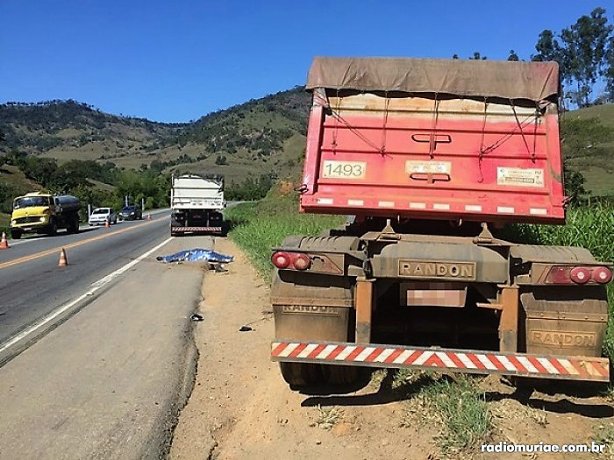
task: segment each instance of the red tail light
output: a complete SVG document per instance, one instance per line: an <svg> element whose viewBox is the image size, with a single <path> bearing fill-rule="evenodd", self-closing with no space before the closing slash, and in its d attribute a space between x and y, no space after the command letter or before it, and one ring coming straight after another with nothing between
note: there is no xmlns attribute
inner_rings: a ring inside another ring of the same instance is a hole
<svg viewBox="0 0 614 460"><path fill-rule="evenodd" d="M298 254L293 254L293 259L292 263L295 269L300 270L305 270L311 267L311 259L305 254L300 253Z"/></svg>
<svg viewBox="0 0 614 460"><path fill-rule="evenodd" d="M573 267L570 272L570 277L572 281L578 284L584 284L588 282L591 278L591 273L589 269L585 267Z"/></svg>
<svg viewBox="0 0 614 460"><path fill-rule="evenodd" d="M596 282L600 284L605 284L609 283L612 279L613 273L609 268L605 267L598 267L592 271L592 279Z"/></svg>
<svg viewBox="0 0 614 460"><path fill-rule="evenodd" d="M273 254L271 258L273 265L279 269L285 269L291 267L297 270L306 270L311 267L311 260L309 256L303 253L298 253L278 251Z"/></svg>
<svg viewBox="0 0 614 460"><path fill-rule="evenodd" d="M551 284L571 284L571 281L569 273L571 267L557 266L553 266L550 270L546 279L546 283Z"/></svg>
<svg viewBox="0 0 614 460"><path fill-rule="evenodd" d="M278 268L278 269L282 269L286 268L290 265L291 261L291 259L290 254L289 254L285 252L275 252L272 256L271 260L274 266Z"/></svg>
<svg viewBox="0 0 614 460"><path fill-rule="evenodd" d="M610 268L601 266L600 267L582 266L575 267L571 266L552 266L545 280L546 284L585 284L591 282L602 284L608 284L612 279L613 275Z"/></svg>

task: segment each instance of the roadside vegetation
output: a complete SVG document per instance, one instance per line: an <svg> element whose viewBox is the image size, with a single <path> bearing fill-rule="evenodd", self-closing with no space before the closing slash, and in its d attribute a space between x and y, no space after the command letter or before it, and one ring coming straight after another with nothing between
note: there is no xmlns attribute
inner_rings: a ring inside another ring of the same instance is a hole
<svg viewBox="0 0 614 460"><path fill-rule="evenodd" d="M22 194L42 189L57 193L76 195L82 203L83 220L89 203L92 207L109 206L119 210L123 205L125 196L129 196L132 203L140 204L144 200L146 209L168 206L170 185L170 175L161 174L161 171L148 168L140 171L119 169L111 162L100 164L92 160L73 160L60 164L55 159L38 157L17 153L13 153L4 159L4 164L0 168L0 213L11 213L12 199Z"/></svg>
<svg viewBox="0 0 614 460"><path fill-rule="evenodd" d="M492 417L483 393L477 386L475 377L464 375L458 375L453 379L446 376L440 376L428 377L430 380L413 399L408 402L402 424L408 426L422 422L426 419L431 419L440 431L434 440L445 454L457 453L461 451L474 450L491 434L493 428Z"/></svg>
<svg viewBox="0 0 614 460"><path fill-rule="evenodd" d="M291 189L285 193L279 188L273 188L264 200L254 203L244 203L229 209L225 212L226 218L230 220L233 226L230 235L247 253L258 271L266 281L271 281L271 248L280 245L284 238L291 235L317 236L326 230L341 225L345 220L340 216L327 216L298 213L298 194Z"/></svg>

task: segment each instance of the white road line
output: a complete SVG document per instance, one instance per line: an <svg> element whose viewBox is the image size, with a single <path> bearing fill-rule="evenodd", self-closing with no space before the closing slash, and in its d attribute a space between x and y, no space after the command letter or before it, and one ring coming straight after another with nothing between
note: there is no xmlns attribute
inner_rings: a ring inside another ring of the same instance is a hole
<svg viewBox="0 0 614 460"><path fill-rule="evenodd" d="M0 345L0 353L1 353L52 321L60 315L68 310L89 296L93 295L97 291L105 285L121 274L125 272L144 259L169 242L173 238L169 238L158 245L112 273L106 276L100 280L92 284L90 289L80 296L73 300L61 306L28 328L4 343Z"/></svg>

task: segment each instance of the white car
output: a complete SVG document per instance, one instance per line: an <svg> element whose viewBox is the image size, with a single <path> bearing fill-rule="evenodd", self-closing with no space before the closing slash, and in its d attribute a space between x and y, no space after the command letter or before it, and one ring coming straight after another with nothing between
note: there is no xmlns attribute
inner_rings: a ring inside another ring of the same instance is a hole
<svg viewBox="0 0 614 460"><path fill-rule="evenodd" d="M113 209L106 207L102 208L95 208L92 212L89 217L88 222L90 226L99 225L103 225L107 220L111 224L117 224L117 215Z"/></svg>

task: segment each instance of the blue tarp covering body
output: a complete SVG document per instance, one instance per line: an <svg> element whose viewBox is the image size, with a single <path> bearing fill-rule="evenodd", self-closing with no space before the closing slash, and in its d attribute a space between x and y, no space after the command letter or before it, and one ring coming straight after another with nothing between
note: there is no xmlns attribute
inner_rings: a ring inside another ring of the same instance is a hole
<svg viewBox="0 0 614 460"><path fill-rule="evenodd" d="M211 250L197 248L195 249L182 251L166 256L158 256L156 259L165 263L180 262L195 262L202 261L212 263L228 263L233 261L234 257L215 252Z"/></svg>

